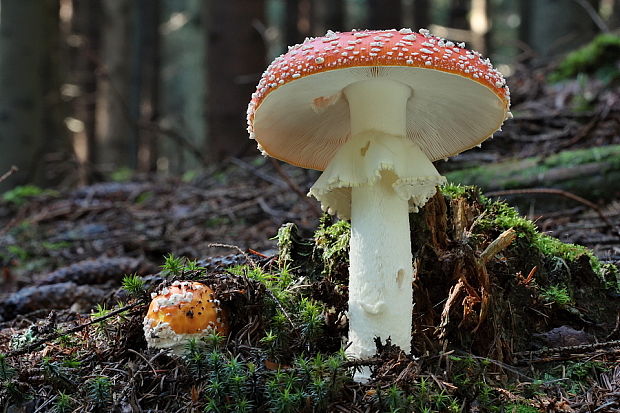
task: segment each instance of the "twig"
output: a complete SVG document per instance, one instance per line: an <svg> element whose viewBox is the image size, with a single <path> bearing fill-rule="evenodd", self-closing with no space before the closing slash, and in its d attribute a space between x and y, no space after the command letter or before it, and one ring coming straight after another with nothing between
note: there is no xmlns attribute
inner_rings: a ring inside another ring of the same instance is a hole
<svg viewBox="0 0 620 413"><path fill-rule="evenodd" d="M41 345L51 340L53 340L64 335L71 334L80 331L89 326L100 322L141 305L144 303L141 302L137 302L112 311L105 315L88 322L60 332L55 332L24 347L7 353L6 356L11 357L22 355L32 351Z"/></svg>
<svg viewBox="0 0 620 413"><path fill-rule="evenodd" d="M257 269L258 267L257 263L244 251L239 247L234 245L219 243L210 243L207 247L226 248L233 249L237 251L243 255L247 261L251 264L254 269Z"/></svg>
<svg viewBox="0 0 620 413"><path fill-rule="evenodd" d="M600 218L602 220L607 224L609 228L615 231L617 235L620 235L620 231L618 229L607 217L596 204L584 198L570 192L564 190L552 188L531 188L527 189L518 189L494 191L485 193L486 196L492 197L529 194L545 194L558 195L578 202L594 210Z"/></svg>
<svg viewBox="0 0 620 413"><path fill-rule="evenodd" d="M277 160L273 158L270 158L273 165L279 175L285 180L288 185L295 193L299 195L302 200L306 203L317 216L321 216L323 212L321 210L316 204L311 201L308 197L290 178L284 171Z"/></svg>
<svg viewBox="0 0 620 413"><path fill-rule="evenodd" d="M19 170L14 164L8 171L1 176L0 177L0 182L2 182Z"/></svg>

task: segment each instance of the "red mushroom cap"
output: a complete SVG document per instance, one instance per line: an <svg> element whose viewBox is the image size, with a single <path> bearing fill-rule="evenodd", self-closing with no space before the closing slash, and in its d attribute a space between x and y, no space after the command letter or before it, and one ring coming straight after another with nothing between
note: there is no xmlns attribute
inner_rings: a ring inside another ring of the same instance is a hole
<svg viewBox="0 0 620 413"><path fill-rule="evenodd" d="M214 291L208 286L198 282L183 282L175 281L172 285L165 287L157 293L152 293L152 300L143 324L146 339L150 347L167 348L182 345L187 338L203 336L212 331L225 336L228 332L226 316L218 301L214 296Z"/></svg>
<svg viewBox="0 0 620 413"><path fill-rule="evenodd" d="M477 52L465 49L463 44L457 44L432 35L426 30L415 33L408 29L401 30L359 31L341 33L329 32L323 37L309 38L303 43L289 48L288 52L275 59L263 74L249 105L247 114L249 137L256 139L264 151L270 155L296 165L319 170L324 169L336 148L348 138L347 125L322 127L327 123L323 112L334 106L340 98L338 91L348 84L364 78L396 75L396 80L412 85L414 102L418 97L427 99L416 104L436 111L443 111L446 117L459 105L482 105L482 110L494 113L481 125L474 125L478 120L470 120L472 128L471 137L454 145L436 145L435 140L443 136L442 125L418 125L408 129L408 136L418 144L431 160L445 158L477 145L496 131L507 116L509 104L509 92L502 74ZM313 111L305 112L290 100L290 95L300 95L302 85L295 89L291 87L304 78L308 79L302 90L309 94L315 89L315 94L305 106ZM426 82L434 85L445 84L445 90L437 90L435 96L424 90ZM341 79L321 76L347 67L350 71ZM481 92L471 85L478 85L489 92L479 103L475 97ZM414 103L411 117L426 116L425 110L417 111ZM322 81L339 85L321 89ZM319 137L314 144L296 142L302 140L307 141ZM454 129L457 125L448 123L443 127ZM408 68L407 73L391 69ZM291 118L305 125L300 128ZM454 75L468 83L456 81ZM332 90L334 94L323 94ZM443 105L436 102L446 100ZM338 113L341 118L346 113ZM467 115L459 114L460 119ZM475 109L471 114L476 117ZM458 90L462 84L464 90ZM421 93L417 97L417 88Z"/></svg>

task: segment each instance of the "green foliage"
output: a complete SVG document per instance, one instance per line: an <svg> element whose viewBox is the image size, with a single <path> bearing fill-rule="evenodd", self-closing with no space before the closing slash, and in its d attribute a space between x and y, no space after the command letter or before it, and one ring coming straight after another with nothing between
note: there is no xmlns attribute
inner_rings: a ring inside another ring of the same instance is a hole
<svg viewBox="0 0 620 413"><path fill-rule="evenodd" d="M131 275L127 275L123 277L122 284L122 288L128 292L132 297L140 298L145 296L146 292L144 282L142 278L136 274Z"/></svg>
<svg viewBox="0 0 620 413"><path fill-rule="evenodd" d="M141 193L136 197L134 202L138 205L146 203L154 197L154 193L151 191L146 191Z"/></svg>
<svg viewBox="0 0 620 413"><path fill-rule="evenodd" d="M164 276L173 278L182 276L189 272L201 271L205 268L200 266L197 260L190 260L184 257L178 257L171 253L169 253L164 257L165 263L161 266L162 270L161 271Z"/></svg>
<svg viewBox="0 0 620 413"><path fill-rule="evenodd" d="M91 318L95 318L94 319L98 318L103 317L109 314L111 311L104 306L106 305L98 304L97 304L95 308L91 313Z"/></svg>
<svg viewBox="0 0 620 413"><path fill-rule="evenodd" d="M483 197L482 200L486 208L477 225L478 231L501 230L512 228L516 231L517 236L536 248L543 256L558 257L568 262L572 262L582 255L587 255L595 272L599 273L602 266L600 261L588 248L581 246L563 242L553 237L540 233L535 223L519 214L514 208L502 201L493 201Z"/></svg>
<svg viewBox="0 0 620 413"><path fill-rule="evenodd" d="M320 252L322 260L324 263L326 273L329 274L333 271L334 266L337 262L348 264L348 254L351 230L350 225L347 221L338 221L334 224L330 225L331 218L326 214L321 218L319 226L314 235L316 249Z"/></svg>
<svg viewBox="0 0 620 413"><path fill-rule="evenodd" d="M58 193L50 190L45 190L36 186L32 185L24 185L22 186L18 186L6 192L2 195L2 199L6 202L14 205L19 206L23 204L30 198L41 195L47 194L52 195Z"/></svg>
<svg viewBox="0 0 620 413"><path fill-rule="evenodd" d="M609 82L620 77L620 71L617 67L617 63L620 55L620 36L614 34L609 33L599 35L587 45L567 55L557 68L550 76L549 81L556 82L576 77L579 73L588 74L593 74L605 82Z"/></svg>
<svg viewBox="0 0 620 413"><path fill-rule="evenodd" d="M279 258L281 263L287 263L292 261L292 255L291 255L293 244L293 234L296 229L295 224L291 223L286 223L279 228L276 236L279 253Z"/></svg>
<svg viewBox="0 0 620 413"><path fill-rule="evenodd" d="M464 197L469 189L472 188L458 183L453 183L449 182L440 187L440 192L445 196L452 198L457 198Z"/></svg>
<svg viewBox="0 0 620 413"><path fill-rule="evenodd" d="M553 285L545 289L541 290L540 294L543 299L549 303L553 303L561 307L564 307L572 303L572 298L566 287Z"/></svg>
<svg viewBox="0 0 620 413"><path fill-rule="evenodd" d="M73 409L74 400L67 394L60 391L54 403L54 412L59 413L67 413L72 411Z"/></svg>
<svg viewBox="0 0 620 413"><path fill-rule="evenodd" d="M483 198L485 209L482 216L478 222L477 227L480 230L487 231L496 229L501 231L513 228L518 236L532 241L538 235L538 229L532 221L522 216L512 207L502 201L492 201L486 198Z"/></svg>
<svg viewBox="0 0 620 413"><path fill-rule="evenodd" d="M126 182L130 180L134 172L131 168L125 167L121 167L111 173L110 177L112 181L119 182Z"/></svg>
<svg viewBox="0 0 620 413"><path fill-rule="evenodd" d="M174 256L174 254L170 253L164 257L165 261L163 265L161 266L162 270L162 274L168 277L175 277L180 276L185 268L183 264L183 258Z"/></svg>
<svg viewBox="0 0 620 413"><path fill-rule="evenodd" d="M8 245L6 248L8 253L21 261L25 261L29 258L30 254L28 251L21 247L17 245Z"/></svg>
<svg viewBox="0 0 620 413"><path fill-rule="evenodd" d="M62 361L53 360L49 357L44 357L41 362L43 370L43 373L48 382L55 383L58 385L72 384L70 377L70 370Z"/></svg>
<svg viewBox="0 0 620 413"><path fill-rule="evenodd" d="M101 304L97 304L94 310L91 311L91 319L97 319L108 315L111 311ZM98 334L106 335L109 327L111 318L109 318L97 322L95 325L96 327L95 329Z"/></svg>
<svg viewBox="0 0 620 413"><path fill-rule="evenodd" d="M88 396L89 400L97 407L104 407L108 405L111 401L112 394L111 389L112 386L109 378L105 376L99 376L92 379L87 382Z"/></svg>
<svg viewBox="0 0 620 413"><path fill-rule="evenodd" d="M13 367L8 363L6 355L2 353L0 353L0 381L5 381L9 380L13 378L15 374L15 371Z"/></svg>

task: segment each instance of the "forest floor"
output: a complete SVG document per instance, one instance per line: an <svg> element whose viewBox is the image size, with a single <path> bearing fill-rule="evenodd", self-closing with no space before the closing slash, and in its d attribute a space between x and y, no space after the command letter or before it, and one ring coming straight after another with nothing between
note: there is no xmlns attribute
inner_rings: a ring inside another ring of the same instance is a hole
<svg viewBox="0 0 620 413"><path fill-rule="evenodd" d="M474 189L446 188L411 223L423 235L414 244L417 259L438 264L420 264L423 272L440 278L438 285L420 275L415 288L418 307L413 357L383 342L377 357L367 363L376 370L372 382L357 384L349 378L357 363L345 360L339 350L346 328L346 244L346 227L321 218L319 204L304 195L319 174L259 157L229 160L185 179L146 176L70 189L40 191L25 187L5 194L0 207L0 412L93 411L293 411L410 411L603 412L620 411L620 296L616 279L620 256L620 190L595 199L543 188L527 188L504 195L536 224L531 226ZM514 117L491 142L437 166L444 172L511 159L556 154L562 151L620 144L620 88L593 78L580 77L557 85L547 83L550 67L522 67L510 79ZM189 348L183 358L147 349L141 330L149 292L174 279L197 279L210 282L231 313L231 334L224 343L210 336L205 348ZM501 238L508 227L516 227L517 237L488 261L480 262L492 240ZM592 255L577 247L558 247L536 231L591 249ZM128 273L142 277L141 286L127 279ZM441 273L457 274L457 267L467 275L442 277ZM487 216L483 226L475 216Z"/></svg>

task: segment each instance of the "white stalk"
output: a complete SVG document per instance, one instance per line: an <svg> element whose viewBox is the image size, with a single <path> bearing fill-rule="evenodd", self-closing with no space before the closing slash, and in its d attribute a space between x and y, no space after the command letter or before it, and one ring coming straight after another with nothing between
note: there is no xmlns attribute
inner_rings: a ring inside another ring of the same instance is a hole
<svg viewBox="0 0 620 413"><path fill-rule="evenodd" d="M373 184L352 187L351 196L351 225L349 295L349 340L348 355L354 358L368 358L376 353L375 337L379 337L384 343L388 337L405 352L410 353L412 310L412 280L413 272L410 236L408 200L399 197L392 186L397 177L389 171L382 171L380 180ZM411 92L408 86L393 81L378 79L355 83L344 90L350 109L352 139L373 132L404 137L406 121L406 104ZM369 371L364 371L355 378L365 380Z"/></svg>
<svg viewBox="0 0 620 413"><path fill-rule="evenodd" d="M375 337L379 338L384 342L388 339L407 353L411 351L412 297L412 280L413 274L409 222L409 212L419 210L436 191L436 186L445 181L419 147L406 136L406 104L412 93L408 85L385 79L371 79L354 83L344 89L343 94L349 104L351 127L351 136L337 151L320 177L310 190L310 194L320 201L323 209L344 219L351 219L349 295L349 346L346 353L352 358L361 359L374 355L376 351ZM371 372L367 369L356 375L356 380L365 381Z"/></svg>

